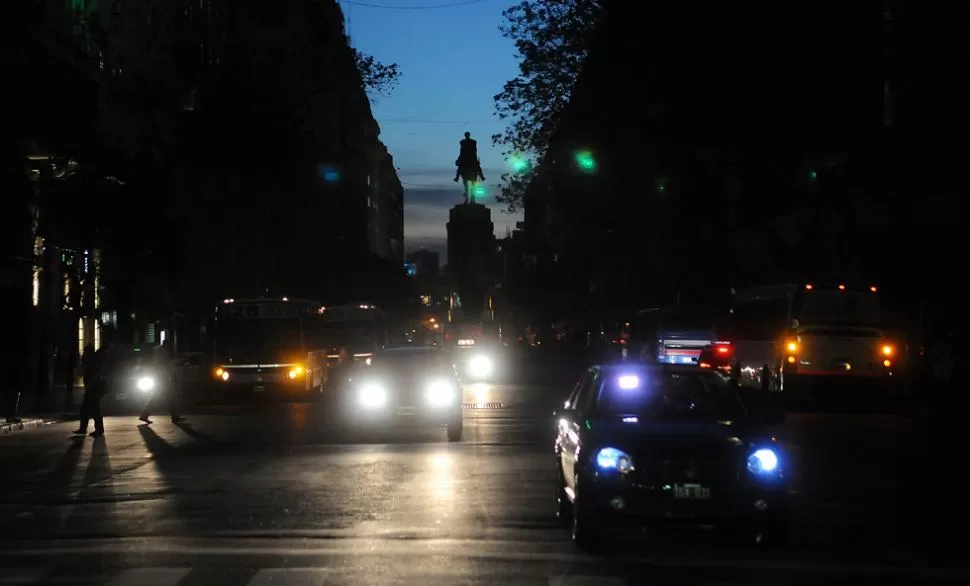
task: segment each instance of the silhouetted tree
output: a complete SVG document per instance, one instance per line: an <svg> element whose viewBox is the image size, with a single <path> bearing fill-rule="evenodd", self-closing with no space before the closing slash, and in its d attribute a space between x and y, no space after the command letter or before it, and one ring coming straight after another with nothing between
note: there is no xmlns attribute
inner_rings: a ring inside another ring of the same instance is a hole
<svg viewBox="0 0 970 586"><path fill-rule="evenodd" d="M397 63L384 64L373 57L353 48L355 61L362 78L365 89L372 98L375 94L387 98L398 84L400 76L400 70Z"/></svg>
<svg viewBox="0 0 970 586"><path fill-rule="evenodd" d="M588 48L602 5L602 0L526 0L502 12L507 22L499 28L504 36L514 41L520 57L519 75L505 84L501 92L494 97L498 117L510 123L505 132L492 137L494 144L504 146L509 153L530 153L541 160L560 115L567 104L574 84L583 68ZM499 199L514 209L521 205L525 188L534 176L534 171L504 175L505 184Z"/></svg>

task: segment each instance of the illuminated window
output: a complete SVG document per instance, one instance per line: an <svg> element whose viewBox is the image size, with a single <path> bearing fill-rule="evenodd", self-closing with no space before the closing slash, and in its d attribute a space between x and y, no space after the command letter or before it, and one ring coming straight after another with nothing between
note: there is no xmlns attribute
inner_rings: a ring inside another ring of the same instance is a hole
<svg viewBox="0 0 970 586"><path fill-rule="evenodd" d="M78 323L78 354L83 356L85 344L85 327L84 318L79 318Z"/></svg>

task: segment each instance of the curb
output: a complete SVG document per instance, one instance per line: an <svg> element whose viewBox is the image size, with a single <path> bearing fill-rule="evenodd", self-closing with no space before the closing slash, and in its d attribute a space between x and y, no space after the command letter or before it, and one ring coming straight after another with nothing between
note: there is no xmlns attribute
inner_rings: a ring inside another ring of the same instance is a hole
<svg viewBox="0 0 970 586"><path fill-rule="evenodd" d="M0 422L0 435L1 435L43 427L48 425L70 421L76 417L64 415L53 415L48 417L40 417L36 418L32 417L24 418L20 423L14 423Z"/></svg>
<svg viewBox="0 0 970 586"><path fill-rule="evenodd" d="M10 423L6 422L0 423L0 433L5 434L13 433L13 432L36 428L46 425L46 421L43 419L35 419L31 418L29 419L25 419L17 423Z"/></svg>

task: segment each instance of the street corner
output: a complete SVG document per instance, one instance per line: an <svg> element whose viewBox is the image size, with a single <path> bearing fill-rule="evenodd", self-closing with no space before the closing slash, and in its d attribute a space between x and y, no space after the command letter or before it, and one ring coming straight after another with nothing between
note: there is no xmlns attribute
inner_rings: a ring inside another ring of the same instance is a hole
<svg viewBox="0 0 970 586"><path fill-rule="evenodd" d="M17 422L4 422L0 423L0 435L3 435L42 427L47 425L52 422L42 418L24 418Z"/></svg>

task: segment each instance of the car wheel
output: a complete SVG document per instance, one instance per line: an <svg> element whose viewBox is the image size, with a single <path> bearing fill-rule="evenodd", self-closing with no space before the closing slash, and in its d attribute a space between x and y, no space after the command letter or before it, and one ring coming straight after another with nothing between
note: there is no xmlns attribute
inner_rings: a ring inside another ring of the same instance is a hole
<svg viewBox="0 0 970 586"><path fill-rule="evenodd" d="M462 440L463 430L463 421L460 415L447 424L447 436L449 442L458 442Z"/></svg>
<svg viewBox="0 0 970 586"><path fill-rule="evenodd" d="M581 496L578 476L574 485L574 499L572 505L572 538L577 547L585 551L592 553L601 551L603 544L602 533L599 523L592 511L590 506L584 505Z"/></svg>
<svg viewBox="0 0 970 586"><path fill-rule="evenodd" d="M572 520L573 505L569 500L565 490L565 479L561 468L561 464L557 462L557 513L556 515L559 520L564 522Z"/></svg>

